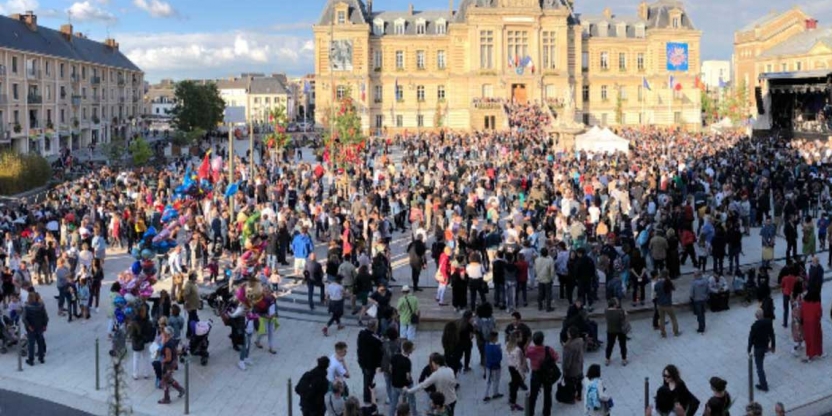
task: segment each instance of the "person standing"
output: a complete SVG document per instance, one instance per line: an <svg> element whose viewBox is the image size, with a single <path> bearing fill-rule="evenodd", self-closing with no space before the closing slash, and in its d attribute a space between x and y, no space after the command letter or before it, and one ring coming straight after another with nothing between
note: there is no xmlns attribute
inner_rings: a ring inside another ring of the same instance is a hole
<svg viewBox="0 0 832 416"><path fill-rule="evenodd" d="M531 383L529 395L529 411L534 414L537 398L542 387L543 390L543 416L551 416L552 398L552 387L555 381L545 379L545 375L541 370L544 360L547 356L557 362L559 359L558 353L552 348L544 344L544 333L539 331L533 334L532 339L532 345L528 346L525 351L525 355L529 360L531 371ZM514 332L512 337L516 337L519 332ZM515 342L519 341L515 338ZM520 407L515 405L516 408Z"/></svg>
<svg viewBox="0 0 832 416"><path fill-rule="evenodd" d="M582 391L582 380L584 376L583 367L584 369L584 358L585 344L577 326L571 326L568 330L568 341L564 344L563 357L563 376L565 384L573 386L577 398L579 398Z"/></svg>
<svg viewBox="0 0 832 416"><path fill-rule="evenodd" d="M23 318L23 322L27 331L28 355L26 362L29 366L34 366L35 348L37 344L37 354L39 362L43 365L46 348L46 343L43 335L47 328L49 320L48 314L44 305L41 300L40 296L37 292L33 292L28 295L27 303L24 309Z"/></svg>
<svg viewBox="0 0 832 416"><path fill-rule="evenodd" d="M812 256L812 263L808 270L807 293L816 293L819 298L822 291L822 287L824 280L824 271L823 267L819 264L819 260L817 256Z"/></svg>
<svg viewBox="0 0 832 416"><path fill-rule="evenodd" d="M307 259L314 250L314 246L308 232L308 227L303 226L300 233L298 234L292 239L291 246L294 258L294 274L299 275L301 271L306 269ZM310 262L315 260L310 258Z"/></svg>
<svg viewBox="0 0 832 416"><path fill-rule="evenodd" d="M197 312L200 301L198 289L196 284L197 274L193 271L188 275L188 279L182 291L182 295L184 299L184 308L188 315L186 326L186 335L189 339L192 335L191 322L198 322L199 318Z"/></svg>
<svg viewBox="0 0 832 416"><path fill-rule="evenodd" d="M434 386L437 392L445 396L445 405L448 412L448 416L454 416L455 408L457 401L456 388L458 384L454 374L453 370L445 365L445 359L441 354L433 353L430 357L430 361L429 365L432 372L424 381L411 388L407 388L402 391L406 394L411 394L423 390L428 387Z"/></svg>
<svg viewBox="0 0 832 416"><path fill-rule="evenodd" d="M654 270L660 271L664 269L669 245L668 241L664 236L662 230L657 230L655 235L649 240L649 249L651 257L653 260Z"/></svg>
<svg viewBox="0 0 832 416"><path fill-rule="evenodd" d="M308 262L305 262L303 275L307 288L308 304L311 311L315 309L313 298L314 298L314 292L316 287L320 288L320 301L322 305L325 301L324 270L320 263L316 261L316 254L311 252L308 256Z"/></svg>
<svg viewBox="0 0 832 416"><path fill-rule="evenodd" d="M519 342L521 335L519 332L513 332L508 338L506 345L507 357L510 378L509 387L509 402L511 411L523 411L523 408L517 404L517 394L519 389L527 390L525 378L528 371L528 367L525 353Z"/></svg>
<svg viewBox="0 0 832 416"><path fill-rule="evenodd" d="M178 365L177 353L178 349L178 341L172 337L172 330L166 327L162 335L162 350L161 354L162 358L162 377L161 386L164 392L164 398L158 401L159 404L167 404L171 403L169 391L171 386L178 391L178 398L184 396L185 390L173 377L173 372L177 369Z"/></svg>
<svg viewBox="0 0 832 416"><path fill-rule="evenodd" d="M399 316L400 339L414 341L420 314L418 298L411 294L410 286L404 285L402 289L402 297L400 297L397 304L397 308Z"/></svg>
<svg viewBox="0 0 832 416"><path fill-rule="evenodd" d="M322 330L324 336L328 336L328 328L335 322L339 331L345 327L341 322L341 318L344 314L345 298L344 300L345 291L342 285L342 279L339 274L335 279L335 280L327 285L326 294L326 298L328 302L328 306L331 317Z"/></svg>
<svg viewBox="0 0 832 416"><path fill-rule="evenodd" d="M755 314L756 320L752 325L749 333L747 349L747 353L752 357L752 350L759 382L754 386L761 391L768 391L768 386L764 366L765 354L768 352L775 353L775 343L776 341L771 320L764 318L762 309L756 309Z"/></svg>
<svg viewBox="0 0 832 416"><path fill-rule="evenodd" d="M821 321L822 317L822 309L820 295L818 292L808 292L804 298L800 308L800 312L804 339L806 348L806 358L802 359L806 362L822 357L823 353L823 338Z"/></svg>
<svg viewBox="0 0 832 416"><path fill-rule="evenodd" d="M774 252L776 237L776 233L775 226L773 225L770 217L768 217L765 222L765 223L760 232L760 235L762 239L762 258L764 267L768 267L771 261L774 257Z"/></svg>
<svg viewBox="0 0 832 416"><path fill-rule="evenodd" d="M674 336L680 336L681 332L678 327L678 324L673 305L672 293L676 289L666 270L662 272L662 276L657 282L654 287L654 291L658 308L659 316L659 325L662 338L666 338L665 318L669 315L671 322Z"/></svg>
<svg viewBox="0 0 832 416"><path fill-rule="evenodd" d="M609 366L612 352L617 339L619 345L622 358L622 365L625 366L628 364L627 357L627 333L625 327L627 324L627 315L616 299L610 299L608 302L608 308L605 312L605 319L607 323L607 335L606 358L605 365Z"/></svg>
<svg viewBox="0 0 832 416"><path fill-rule="evenodd" d="M797 257L797 239L798 235L796 226L793 218L787 218L784 227L784 235L787 241L786 256L787 261L793 257Z"/></svg>
<svg viewBox="0 0 832 416"><path fill-rule="evenodd" d="M696 315L698 324L697 333L704 334L706 325L705 318L705 312L706 306L709 296L709 283L702 275L701 271L696 271L694 274L694 278L691 284L691 289L690 298L693 306L694 314Z"/></svg>
<svg viewBox="0 0 832 416"><path fill-rule="evenodd" d="M325 414L326 408L324 399L329 389L330 382L327 379L327 374L330 363L330 358L323 356L318 358L315 368L305 373L298 382L295 388L295 392L300 396L300 405L303 416L320 416Z"/></svg>
<svg viewBox="0 0 832 416"><path fill-rule="evenodd" d="M552 307L552 283L555 273L555 266L554 262L549 255L548 249L544 247L541 251L539 256L535 261L534 266L535 274L538 286L538 310L541 311L545 309L548 313L555 310Z"/></svg>
<svg viewBox="0 0 832 416"><path fill-rule="evenodd" d="M383 356L383 341L376 335L377 325L377 321L373 320L368 323L366 328L359 332L357 346L358 362L363 374L363 396L364 402L370 402L372 396L371 391L375 375L377 371L381 366L381 360Z"/></svg>
<svg viewBox="0 0 832 416"><path fill-rule="evenodd" d="M793 292L798 278L793 271L791 267L787 267L788 271L781 281L781 290L783 298L783 308L784 312L783 319L783 327L787 329L789 320L789 310Z"/></svg>
<svg viewBox="0 0 832 416"><path fill-rule="evenodd" d="M408 245L407 250L411 272L413 288L412 288L414 292L418 292L422 290L419 286L420 275L426 264L426 256L427 248L422 239L423 238L421 234L416 234L414 240Z"/></svg>
<svg viewBox="0 0 832 416"><path fill-rule="evenodd" d="M501 398L504 395L499 393L502 357L502 350L499 341L499 332L493 331L489 334L489 338L485 348L485 360L486 382L485 395L483 401L487 402ZM489 389L493 394L489 397Z"/></svg>
<svg viewBox="0 0 832 416"><path fill-rule="evenodd" d="M391 359L390 367L391 371L392 397L390 397L390 403L388 416L394 416L404 390L413 386L412 367L410 356L414 349L414 344L410 341L404 341L400 352L396 353ZM416 408L416 399L413 393L405 394L405 399L412 415L417 415Z"/></svg>

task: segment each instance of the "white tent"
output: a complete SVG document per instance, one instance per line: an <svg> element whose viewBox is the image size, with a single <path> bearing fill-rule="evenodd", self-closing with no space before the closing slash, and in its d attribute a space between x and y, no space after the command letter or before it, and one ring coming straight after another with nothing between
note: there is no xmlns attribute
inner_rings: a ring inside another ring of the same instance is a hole
<svg viewBox="0 0 832 416"><path fill-rule="evenodd" d="M591 130L584 134L577 136L575 140L575 149L578 151L587 151L597 153L613 153L619 151L627 153L629 150L629 141L615 134L607 128L602 130L595 125Z"/></svg>

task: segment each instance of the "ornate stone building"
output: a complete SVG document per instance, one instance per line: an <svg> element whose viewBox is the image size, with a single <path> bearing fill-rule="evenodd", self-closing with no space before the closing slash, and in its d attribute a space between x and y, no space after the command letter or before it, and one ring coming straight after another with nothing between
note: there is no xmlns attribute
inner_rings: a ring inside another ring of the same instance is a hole
<svg viewBox="0 0 832 416"><path fill-rule="evenodd" d="M492 102L497 99L546 104L556 115L565 103L574 102L576 121L591 125L683 124L697 127L701 121L699 91L694 86L700 63L700 31L696 30L681 1L661 0L651 4L642 1L635 16L618 16L608 9L598 17L575 14L571 0L463 0L456 10L451 0L448 10L428 11L410 10L394 12L374 10L372 0L328 0L315 30L316 121L323 124L330 116L332 100L349 93L356 99L366 131L412 131L445 127L453 129L490 129L508 126L503 107Z"/></svg>

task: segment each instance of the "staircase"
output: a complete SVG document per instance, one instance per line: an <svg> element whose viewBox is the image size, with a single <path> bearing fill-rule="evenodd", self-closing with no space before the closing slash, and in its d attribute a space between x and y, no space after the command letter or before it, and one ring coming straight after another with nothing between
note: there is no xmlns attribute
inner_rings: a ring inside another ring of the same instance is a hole
<svg viewBox="0 0 832 416"><path fill-rule="evenodd" d="M291 284L289 290L280 295L277 299L276 305L280 319L289 319L317 323L324 325L327 323L330 317L327 306L320 304L320 293L318 288L314 293L315 309L310 311L308 304L308 293L306 285L298 281L297 283ZM345 313L341 320L343 325L348 326L358 326L357 315L353 315L349 299L345 299Z"/></svg>

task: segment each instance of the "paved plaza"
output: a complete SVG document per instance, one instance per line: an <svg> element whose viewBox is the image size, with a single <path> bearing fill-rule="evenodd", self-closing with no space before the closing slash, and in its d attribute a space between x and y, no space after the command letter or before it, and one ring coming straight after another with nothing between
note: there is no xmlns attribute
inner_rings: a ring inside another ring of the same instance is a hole
<svg viewBox="0 0 832 416"><path fill-rule="evenodd" d="M645 377L649 377L651 398L657 387L663 366L670 363L677 364L690 388L704 403L710 395L708 380L714 374L728 380L728 388L739 408L748 402L746 341L749 327L754 318L754 307L734 303L729 311L707 315L708 329L704 336L695 333L695 317L683 306L678 307L682 337L661 339L644 314L635 315L632 338L628 344L630 365L622 368L616 348L612 367L602 367L602 376L615 401L614 414L635 415L642 413ZM306 320L283 318L277 334L278 354L274 356L252 346L254 366L243 373L236 366L238 358L228 339L229 330L207 309L200 312L201 319L213 318L216 324L211 334L211 357L208 366L192 365L190 373L191 413L197 415L222 415L230 412L263 415L287 415L287 381L296 380L314 364L315 357L332 354L335 341L344 340L350 347L348 358L352 378L348 384L354 394L361 390L360 369L357 364L355 347L359 327L351 326L324 339L314 316ZM101 312L88 321L67 322L57 317L54 286L38 287L45 296L52 321L46 334L48 349L45 365L24 366L22 373L17 371L17 360L14 354L0 355L0 388L44 398L95 414L106 414L108 371L106 320L110 304L102 305ZM784 402L788 408L819 402L794 414L816 415L828 409L830 358L806 365L789 353L789 332L776 325L778 351L765 361L772 391L754 396L769 411L778 400ZM459 415L502 415L509 410L505 399L486 404L481 401L485 384L479 368L461 376ZM137 414L158 415L184 414L184 402L180 399L167 407L156 404L161 395L150 380L133 381L127 373L129 399ZM414 368L422 369L430 352L442 352L440 331L420 331L415 342ZM106 289L117 272L126 268L132 260L123 252L111 251L106 266ZM748 264L759 260L759 238L753 234L744 241L745 253L741 263ZM96 337L101 341L101 390L95 391L94 353ZM555 404L555 414L582 415L582 407ZM585 368L594 363L603 363L603 351L585 354ZM395 271L400 284L409 281L409 267L400 264ZM685 302L688 291L687 284L680 280L675 302ZM558 329L544 329L548 343L557 344ZM383 381L379 375L377 396L384 410ZM507 393L508 371L504 364L502 392ZM830 306L830 290L824 290L824 311ZM427 408L426 396L419 395L419 409ZM297 396L292 393L294 414L299 414ZM824 318L824 332L832 334L832 325ZM779 293L775 296L778 318L781 314ZM778 255L786 247L782 239L778 244ZM185 371L181 369L176 378L183 383ZM604 322L600 320L600 333L604 334ZM402 247L393 254L402 257ZM319 243L318 252L325 250Z"/></svg>

